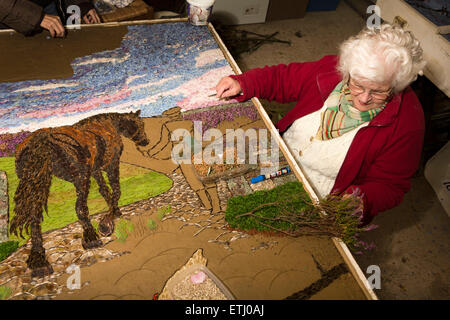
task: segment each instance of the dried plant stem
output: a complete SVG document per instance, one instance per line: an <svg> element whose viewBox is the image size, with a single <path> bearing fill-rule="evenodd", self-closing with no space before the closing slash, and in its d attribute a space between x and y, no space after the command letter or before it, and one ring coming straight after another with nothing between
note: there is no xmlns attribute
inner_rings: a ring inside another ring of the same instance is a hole
<svg viewBox="0 0 450 320"><path fill-rule="evenodd" d="M315 207L310 200L304 199L309 208L302 212L291 212L284 205L279 202L271 202L259 205L250 211L236 216L236 218L253 217L258 224L284 234L295 237L307 235L320 235L345 238L346 226L356 228L354 226L356 219L351 217L351 213L355 210L355 203L348 201L344 201L340 198L330 198L322 201ZM259 211L269 207L276 207L282 212L276 217L266 217L255 214ZM262 221L283 222L289 223L292 227L289 231L278 228ZM337 217L341 217L340 221L337 221ZM346 219L341 218L346 216L350 217Z"/></svg>

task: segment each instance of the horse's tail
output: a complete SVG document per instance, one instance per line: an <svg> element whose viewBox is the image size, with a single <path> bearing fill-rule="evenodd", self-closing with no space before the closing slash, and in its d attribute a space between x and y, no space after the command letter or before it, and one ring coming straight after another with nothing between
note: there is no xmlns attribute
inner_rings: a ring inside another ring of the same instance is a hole
<svg viewBox="0 0 450 320"><path fill-rule="evenodd" d="M47 201L51 183L52 171L51 150L52 150L49 138L50 132L43 130L39 130L18 147L16 154L16 171L17 175L20 180L14 196L15 206L15 215L11 221L10 232L17 236L17 231L20 230L20 235L23 239L22 233L23 229L30 235L30 225L32 221L39 222L43 219L43 206L47 213Z"/></svg>

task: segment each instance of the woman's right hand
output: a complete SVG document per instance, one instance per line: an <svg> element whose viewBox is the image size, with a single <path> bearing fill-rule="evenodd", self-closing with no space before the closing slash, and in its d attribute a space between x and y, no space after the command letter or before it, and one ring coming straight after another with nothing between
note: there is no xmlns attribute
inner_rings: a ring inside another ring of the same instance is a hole
<svg viewBox="0 0 450 320"><path fill-rule="evenodd" d="M59 17L60 16L49 15L51 14L45 14L43 19L40 24L41 27L49 31L52 37L64 37L65 35L65 30L63 26Z"/></svg>
<svg viewBox="0 0 450 320"><path fill-rule="evenodd" d="M242 90L239 82L231 77L227 76L228 77L223 77L219 82L216 87L216 96L219 98L223 98L232 97L237 95L241 93Z"/></svg>

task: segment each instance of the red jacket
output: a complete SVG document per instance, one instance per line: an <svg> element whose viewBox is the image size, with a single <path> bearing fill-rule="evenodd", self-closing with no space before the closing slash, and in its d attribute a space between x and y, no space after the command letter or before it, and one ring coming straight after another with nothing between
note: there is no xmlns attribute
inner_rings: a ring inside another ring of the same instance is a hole
<svg viewBox="0 0 450 320"><path fill-rule="evenodd" d="M422 148L425 129L423 110L413 90L409 87L402 92L394 96L383 111L376 116L366 127L360 129L351 144L333 187L331 193L359 193L364 202L364 224L369 223L378 213L394 207L401 203L404 194L409 191L411 178L418 168ZM325 56L321 60L303 63L295 63L254 69L232 77L240 82L243 94L238 100L242 101L255 97L276 101L282 103L297 101L296 106L275 125L282 134L295 120L320 109L331 92L343 78L336 69L338 56Z"/></svg>

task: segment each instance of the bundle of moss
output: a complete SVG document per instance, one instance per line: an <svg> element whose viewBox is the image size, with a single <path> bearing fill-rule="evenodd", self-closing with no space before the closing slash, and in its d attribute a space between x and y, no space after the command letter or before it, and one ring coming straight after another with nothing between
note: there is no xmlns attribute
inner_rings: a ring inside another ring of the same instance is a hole
<svg viewBox="0 0 450 320"><path fill-rule="evenodd" d="M357 238L360 232L366 229L359 227L360 217L355 211L359 204L354 198L345 199L335 196L331 196L315 205L311 201L302 184L296 181L287 183L267 191L258 191L246 196L237 196L229 199L225 214L225 218L231 228L256 231L274 231L295 237L306 235L337 237L344 241L353 251L360 243Z"/></svg>

